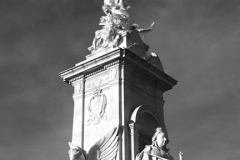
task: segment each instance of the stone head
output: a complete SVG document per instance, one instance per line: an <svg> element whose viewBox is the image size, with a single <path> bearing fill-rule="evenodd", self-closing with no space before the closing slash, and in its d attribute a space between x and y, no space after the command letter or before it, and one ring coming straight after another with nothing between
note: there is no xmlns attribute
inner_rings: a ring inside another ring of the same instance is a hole
<svg viewBox="0 0 240 160"><path fill-rule="evenodd" d="M69 141L70 150L68 151L70 160L80 160L80 156L82 155L82 149L76 145L75 145L70 142Z"/></svg>
<svg viewBox="0 0 240 160"><path fill-rule="evenodd" d="M165 134L162 130L162 128L158 127L156 130L156 131L153 137L152 138L152 144L157 146L158 147L162 148L166 143L167 140Z"/></svg>

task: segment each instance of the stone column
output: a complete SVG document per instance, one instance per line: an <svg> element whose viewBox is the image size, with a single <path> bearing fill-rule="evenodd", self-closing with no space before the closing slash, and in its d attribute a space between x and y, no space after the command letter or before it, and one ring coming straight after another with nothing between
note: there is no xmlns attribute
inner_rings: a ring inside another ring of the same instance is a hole
<svg viewBox="0 0 240 160"><path fill-rule="evenodd" d="M139 153L139 134L138 134L141 127L136 123L132 121L129 124L131 139L131 159L134 160L137 153Z"/></svg>

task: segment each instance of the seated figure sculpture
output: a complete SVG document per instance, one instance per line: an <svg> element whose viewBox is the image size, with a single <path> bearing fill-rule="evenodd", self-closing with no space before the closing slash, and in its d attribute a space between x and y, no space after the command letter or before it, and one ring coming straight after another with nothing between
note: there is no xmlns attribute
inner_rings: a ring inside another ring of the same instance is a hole
<svg viewBox="0 0 240 160"><path fill-rule="evenodd" d="M93 41L93 46L94 50L96 50L101 47L104 48L111 44L114 40L116 36L116 31L114 27L112 26L114 25L105 25L101 30L97 30L95 33L95 37Z"/></svg>
<svg viewBox="0 0 240 160"><path fill-rule="evenodd" d="M153 137L152 138L152 144L150 145L146 145L144 150L138 154L137 153L136 160L173 160L173 157L169 154L168 150L170 149L166 149L166 145L168 140L166 139L165 134L162 130L162 128L158 127L160 128L157 128L155 133Z"/></svg>

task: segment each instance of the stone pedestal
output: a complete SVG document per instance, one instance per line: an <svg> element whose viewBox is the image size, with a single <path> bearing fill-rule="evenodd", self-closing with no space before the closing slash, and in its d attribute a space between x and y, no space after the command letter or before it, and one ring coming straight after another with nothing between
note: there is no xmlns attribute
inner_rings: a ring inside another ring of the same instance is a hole
<svg viewBox="0 0 240 160"><path fill-rule="evenodd" d="M112 128L117 126L119 129L119 144L116 159L123 160L133 160L136 154L143 149L144 145L151 143L151 137L153 134L156 127L162 127L166 134L167 133L164 121L163 104L164 106L163 93L171 88L178 82L166 74L160 69L151 64L136 54L131 52L129 49L112 48L104 51L100 54L88 57L87 60L77 64L73 67L60 73L60 77L67 83L68 83L74 87L74 92L73 96L74 104L74 116L73 123L72 142L88 152L92 146Z"/></svg>

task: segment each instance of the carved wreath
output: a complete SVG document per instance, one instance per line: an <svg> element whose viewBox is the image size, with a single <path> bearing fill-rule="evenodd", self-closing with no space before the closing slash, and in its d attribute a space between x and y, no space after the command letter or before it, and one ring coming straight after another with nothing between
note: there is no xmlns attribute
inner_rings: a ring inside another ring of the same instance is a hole
<svg viewBox="0 0 240 160"><path fill-rule="evenodd" d="M89 125L93 123L95 125L99 123L102 119L106 119L107 117L105 113L105 109L107 104L107 99L105 94L103 94L101 89L97 89L94 93L92 98L91 98L88 106L89 116L89 120L87 121L87 125Z"/></svg>

